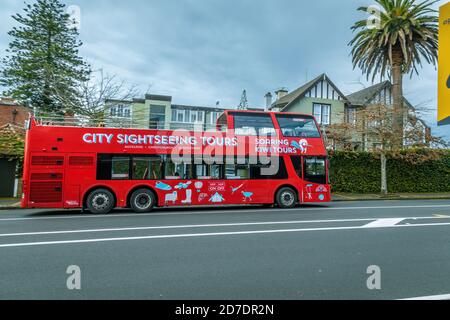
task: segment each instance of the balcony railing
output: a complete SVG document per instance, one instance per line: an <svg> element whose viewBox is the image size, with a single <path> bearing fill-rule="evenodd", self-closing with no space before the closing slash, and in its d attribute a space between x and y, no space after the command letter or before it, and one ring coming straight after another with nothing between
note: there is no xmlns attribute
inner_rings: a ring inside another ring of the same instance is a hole
<svg viewBox="0 0 450 320"><path fill-rule="evenodd" d="M197 131L201 132L208 131L217 131L217 126L212 124L198 123L163 122L154 122L142 120L135 120L128 118L121 118L117 117L105 119L93 119L88 117L78 116L47 116L43 117L36 117L37 124L41 126L56 126L71 127L94 128L109 128L136 129L169 130L173 131L178 130ZM222 130L227 128L218 128Z"/></svg>

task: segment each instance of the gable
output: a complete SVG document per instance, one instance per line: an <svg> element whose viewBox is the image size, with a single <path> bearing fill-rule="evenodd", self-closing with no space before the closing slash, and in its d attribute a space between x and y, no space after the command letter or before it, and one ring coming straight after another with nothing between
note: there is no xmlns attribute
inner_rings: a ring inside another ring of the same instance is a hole
<svg viewBox="0 0 450 320"><path fill-rule="evenodd" d="M345 100L345 98L335 87L327 78L326 78L317 82L311 89L306 92L305 97L310 98L314 98L332 100L339 100L337 101Z"/></svg>

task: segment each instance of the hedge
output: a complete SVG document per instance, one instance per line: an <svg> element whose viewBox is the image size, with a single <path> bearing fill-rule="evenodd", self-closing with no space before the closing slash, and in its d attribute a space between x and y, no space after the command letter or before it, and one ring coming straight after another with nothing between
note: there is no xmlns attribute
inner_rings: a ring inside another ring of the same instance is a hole
<svg viewBox="0 0 450 320"><path fill-rule="evenodd" d="M450 150L414 150L410 151L404 151L397 153L387 153L387 159L388 192L392 193L441 193L450 192ZM330 155L330 179L334 192L353 193L380 193L381 185L381 166L380 155L375 153L349 152L335 152Z"/></svg>

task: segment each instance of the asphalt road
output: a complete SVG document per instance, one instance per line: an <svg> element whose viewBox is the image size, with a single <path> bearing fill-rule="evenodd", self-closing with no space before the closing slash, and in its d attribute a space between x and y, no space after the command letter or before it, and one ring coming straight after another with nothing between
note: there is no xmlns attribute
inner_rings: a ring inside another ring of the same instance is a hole
<svg viewBox="0 0 450 320"><path fill-rule="evenodd" d="M223 299L230 300L255 299L399 299L450 294L450 201L390 201L335 203L324 206L304 206L291 210L269 209L254 207L156 210L153 214L138 215L125 211L119 211L107 216L97 216L70 211L21 210L15 211L0 211L0 299ZM67 268L74 265L81 269L81 290L69 290L66 284L68 277ZM381 290L368 290L368 266L379 266Z"/></svg>

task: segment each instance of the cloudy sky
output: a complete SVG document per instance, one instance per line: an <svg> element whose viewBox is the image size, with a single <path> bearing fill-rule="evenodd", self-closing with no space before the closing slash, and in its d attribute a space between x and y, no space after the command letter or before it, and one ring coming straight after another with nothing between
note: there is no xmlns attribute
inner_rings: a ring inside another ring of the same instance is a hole
<svg viewBox="0 0 450 320"><path fill-rule="evenodd" d="M365 14L355 11L359 6L372 4L372 0L317 0L313 1L291 0L66 0L66 4L79 6L81 10L81 40L85 43L80 53L97 69L102 68L110 74L116 74L130 83L138 85L145 91L151 85L151 93L173 95L174 103L213 106L219 100L222 107L237 107L243 89L247 90L250 107L264 107L264 93L283 87L293 90L322 73L326 73L346 95L370 85L359 70L353 70L348 43L352 37L351 26L356 19L364 18ZM438 136L446 135L450 140L450 127L436 128L437 72L433 66L426 65L414 79L406 78L405 95L413 104L427 107L432 110L423 117ZM6 36L14 23L10 16L22 10L23 0L1 0L0 15L0 56L3 56L10 39ZM436 7L448 1L441 0Z"/></svg>

